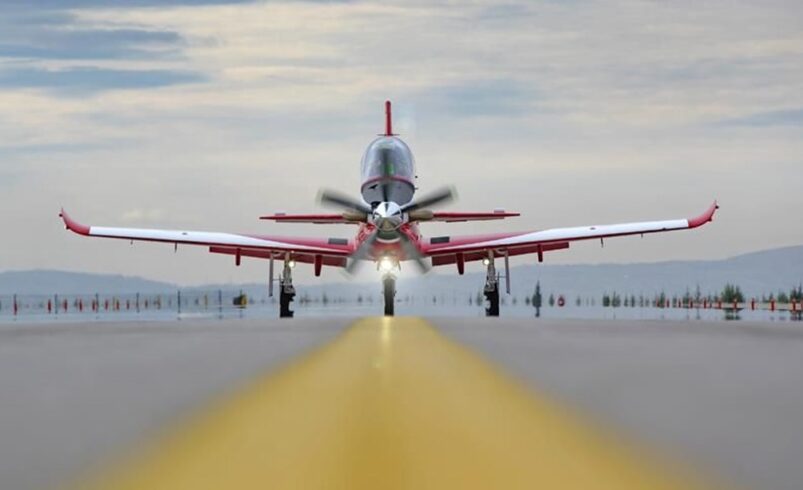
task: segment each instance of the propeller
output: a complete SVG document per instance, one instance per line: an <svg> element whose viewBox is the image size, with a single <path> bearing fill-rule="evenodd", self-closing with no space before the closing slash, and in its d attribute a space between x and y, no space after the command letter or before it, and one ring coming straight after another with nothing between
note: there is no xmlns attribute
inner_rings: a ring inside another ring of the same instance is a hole
<svg viewBox="0 0 803 490"><path fill-rule="evenodd" d="M380 238L392 240L397 238L405 257L414 262L420 272L427 273L431 267L414 242L407 234L398 230L405 222L405 213L409 222L432 220L433 212L428 208L450 202L456 198L456 192L450 187L443 187L401 206L390 200L390 182L382 182L381 187L383 201L377 204L373 208L362 201L334 190L324 190L319 193L318 201L323 205L344 210L343 218L350 221L370 223L376 227L351 255L345 270L350 274L356 273L360 263L368 258L376 241Z"/></svg>

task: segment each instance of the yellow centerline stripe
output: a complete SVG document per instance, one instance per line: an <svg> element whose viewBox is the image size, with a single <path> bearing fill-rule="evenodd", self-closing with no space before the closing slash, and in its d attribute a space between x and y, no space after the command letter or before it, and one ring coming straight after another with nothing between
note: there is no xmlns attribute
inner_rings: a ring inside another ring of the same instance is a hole
<svg viewBox="0 0 803 490"><path fill-rule="evenodd" d="M666 473L614 440L591 429L561 408L518 385L473 353L443 337L423 320L412 318L372 318L359 321L330 344L277 373L256 382L241 393L202 414L155 446L84 487L119 489L325 488L330 489L438 489L451 488L638 489L693 488L688 480Z"/></svg>

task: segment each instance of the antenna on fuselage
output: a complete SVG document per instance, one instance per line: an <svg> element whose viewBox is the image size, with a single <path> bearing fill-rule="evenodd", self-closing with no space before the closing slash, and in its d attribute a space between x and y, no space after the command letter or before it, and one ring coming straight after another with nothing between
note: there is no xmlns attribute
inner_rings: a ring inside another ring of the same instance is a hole
<svg viewBox="0 0 803 490"><path fill-rule="evenodd" d="M392 131L392 116L391 101L387 100L385 102L385 132L384 136L397 136Z"/></svg>

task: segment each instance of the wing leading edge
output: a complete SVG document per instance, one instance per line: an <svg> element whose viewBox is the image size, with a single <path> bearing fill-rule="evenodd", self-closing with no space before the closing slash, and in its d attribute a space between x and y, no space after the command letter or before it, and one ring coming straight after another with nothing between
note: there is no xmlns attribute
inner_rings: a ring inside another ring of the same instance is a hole
<svg viewBox="0 0 803 490"><path fill-rule="evenodd" d="M449 222L483 221L504 219L510 217L519 217L521 213L507 212L500 210L491 212L433 212L432 217L426 220L428 222L432 221Z"/></svg>
<svg viewBox="0 0 803 490"><path fill-rule="evenodd" d="M694 218L670 220L627 223L550 229L539 231L512 234L471 237L440 237L432 240L424 246L423 253L433 257L433 262L449 263L454 262L446 257L461 254L491 250L500 250L509 251L510 256L526 253L536 253L541 254L545 251L568 247L569 242L583 240L655 233L697 228L712 220L718 206L716 200L704 213ZM447 256L440 260L439 256Z"/></svg>
<svg viewBox="0 0 803 490"><path fill-rule="evenodd" d="M260 216L260 220L271 220L276 222L291 223L331 224L360 224L360 222L346 219L342 214L293 214L277 213L272 215Z"/></svg>
<svg viewBox="0 0 803 490"><path fill-rule="evenodd" d="M364 220L350 219L342 214L295 214L278 213L270 215L262 216L259 219L285 223L337 224L359 224ZM501 210L497 210L492 212L435 212L419 221L431 222L435 221L444 222L457 222L476 221L499 220L511 217L516 217L520 215L519 213L507 212Z"/></svg>

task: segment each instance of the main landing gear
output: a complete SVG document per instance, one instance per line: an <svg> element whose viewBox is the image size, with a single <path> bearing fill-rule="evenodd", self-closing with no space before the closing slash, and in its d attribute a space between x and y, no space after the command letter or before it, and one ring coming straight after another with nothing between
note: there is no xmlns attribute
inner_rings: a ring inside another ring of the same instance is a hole
<svg viewBox="0 0 803 490"><path fill-rule="evenodd" d="M486 299L486 309L485 307L486 316L491 317L498 317L500 309L499 278L496 271L494 263L494 256L493 252L489 252L488 257L483 260L487 268L486 280L484 288L484 295Z"/></svg>
<svg viewBox="0 0 803 490"><path fill-rule="evenodd" d="M280 291L280 318L292 318L295 312L290 309L290 304L294 299L296 293L292 281L292 269L295 264L288 256L285 257L283 271L279 279Z"/></svg>
<svg viewBox="0 0 803 490"><path fill-rule="evenodd" d="M384 316L394 316L395 294L396 294L395 285L396 278L391 274L389 273L384 275L382 280L383 286L384 310Z"/></svg>

